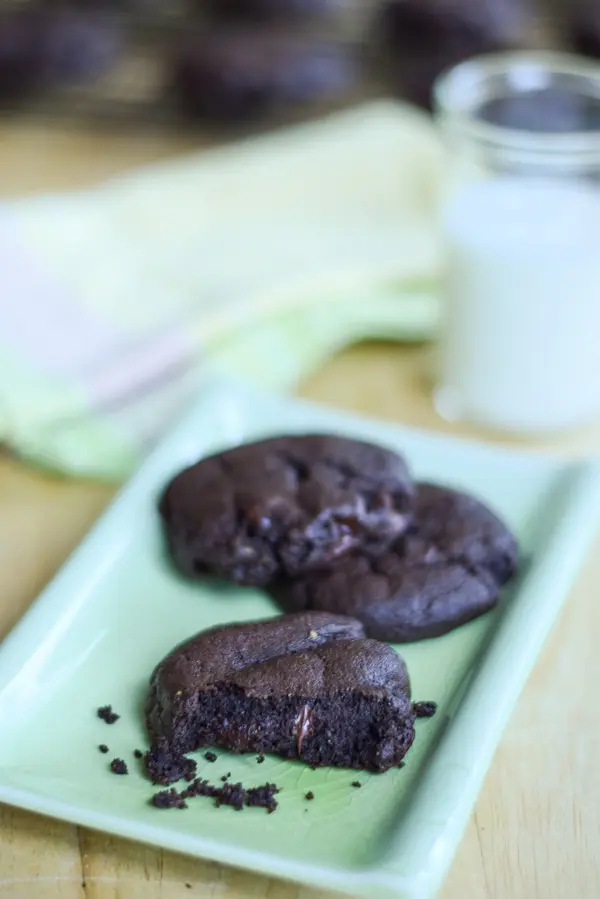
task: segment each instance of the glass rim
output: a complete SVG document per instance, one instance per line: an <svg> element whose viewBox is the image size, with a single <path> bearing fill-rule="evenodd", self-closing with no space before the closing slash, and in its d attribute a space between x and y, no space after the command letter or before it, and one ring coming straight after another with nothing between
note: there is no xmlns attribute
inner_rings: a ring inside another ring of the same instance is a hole
<svg viewBox="0 0 600 899"><path fill-rule="evenodd" d="M451 122L452 126L481 143L493 144L517 152L596 154L600 153L600 129L567 132L530 132L476 119L476 113L485 99L485 84L495 78L506 76L507 82L514 81L514 92L506 91L505 96L517 95L528 90L518 84L538 87L548 85L556 75L582 79L582 96L596 97L600 103L600 63L577 55L553 51L518 51L476 56L441 73L433 87L434 110L438 118Z"/></svg>

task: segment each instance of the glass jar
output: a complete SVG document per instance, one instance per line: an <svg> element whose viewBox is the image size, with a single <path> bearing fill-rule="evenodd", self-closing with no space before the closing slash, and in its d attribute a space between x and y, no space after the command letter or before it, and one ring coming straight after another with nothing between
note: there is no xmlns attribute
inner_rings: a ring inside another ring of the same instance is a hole
<svg viewBox="0 0 600 899"><path fill-rule="evenodd" d="M458 66L440 78L435 89L436 116L449 149L452 170L441 218L446 257L445 283L436 403L440 414L449 419L466 419L509 431L535 432L579 425L600 414L600 66L590 61L555 53L520 53L477 58Z"/></svg>

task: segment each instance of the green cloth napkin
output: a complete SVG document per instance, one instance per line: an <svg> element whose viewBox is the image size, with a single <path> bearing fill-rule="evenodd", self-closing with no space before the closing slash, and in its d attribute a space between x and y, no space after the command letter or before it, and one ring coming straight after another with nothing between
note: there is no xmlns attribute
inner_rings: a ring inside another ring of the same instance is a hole
<svg viewBox="0 0 600 899"><path fill-rule="evenodd" d="M340 348L361 338L424 339L432 335L437 321L438 242L434 222L444 171L443 153L430 120L408 106L380 101L285 131L137 171L90 190L7 202L0 207L0 264L3 274L0 314L0 438L16 452L41 465L67 472L115 479L126 476L195 395L206 372L223 371L277 390L290 390Z"/></svg>

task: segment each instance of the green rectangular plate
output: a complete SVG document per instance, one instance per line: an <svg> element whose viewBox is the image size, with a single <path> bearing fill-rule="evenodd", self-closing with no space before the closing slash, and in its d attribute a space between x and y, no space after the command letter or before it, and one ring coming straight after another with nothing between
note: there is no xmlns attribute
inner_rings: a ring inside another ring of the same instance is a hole
<svg viewBox="0 0 600 899"><path fill-rule="evenodd" d="M171 849L323 887L371 897L428 897L436 890L448 866L505 723L595 531L600 507L600 476L598 462L571 463L556 457L484 446L417 431L292 400L284 400L220 380L203 390L196 406L175 432L155 451L0 649L0 801ZM258 767L254 756L238 757L222 752L214 765L198 754L199 774L216 781L225 771L248 786L275 780L282 788L279 811L216 809L209 799L193 800L187 810L157 810L147 802L153 791L131 753L146 746L141 710L148 677L155 663L177 642L212 624L271 616L277 612L267 596L256 590L184 582L173 573L164 557L156 511L156 495L173 472L201 456L260 436L306 431L329 431L366 438L405 452L416 475L469 489L491 503L520 535L525 563L519 579L505 594L498 610L440 639L403 646L416 699L437 700L440 709L434 719L417 722L417 738L404 767L381 775L360 774L362 790L350 787L357 774L344 770L312 770L302 764L270 758ZM110 702L123 717L111 728L96 718L96 707ZM118 778L109 772L109 760L116 755L129 761L131 776ZM108 743L111 755L100 755L97 744ZM309 789L316 795L312 803L303 798Z"/></svg>

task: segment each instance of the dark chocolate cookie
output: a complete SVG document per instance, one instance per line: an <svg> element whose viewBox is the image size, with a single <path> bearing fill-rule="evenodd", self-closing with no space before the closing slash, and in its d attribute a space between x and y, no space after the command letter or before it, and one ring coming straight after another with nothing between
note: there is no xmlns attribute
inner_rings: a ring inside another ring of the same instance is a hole
<svg viewBox="0 0 600 899"><path fill-rule="evenodd" d="M44 67L40 63L40 50L37 30L34 26L34 17L28 13L19 12L15 14L0 14L0 103L12 103L28 98L40 84Z"/></svg>
<svg viewBox="0 0 600 899"><path fill-rule="evenodd" d="M44 66L44 76L48 81L77 82L104 74L120 57L122 46L122 37L119 27L112 19L101 14L78 10L57 8L40 11L37 23L40 45L40 61Z"/></svg>
<svg viewBox="0 0 600 899"><path fill-rule="evenodd" d="M408 538L408 551L411 556L418 556L435 547L442 558L454 561L463 561L489 570L501 586L516 573L518 558L518 546L515 538L498 516L479 500L467 494L429 483L422 483L417 486L417 494L414 510L414 522Z"/></svg>
<svg viewBox="0 0 600 899"><path fill-rule="evenodd" d="M290 105L338 99L352 90L358 76L358 65L347 47L325 40L309 41L260 32L239 32L220 34L211 33L210 37L188 37L173 58L173 93L184 115L193 119L226 123L234 123L257 118L270 113L276 108Z"/></svg>
<svg viewBox="0 0 600 899"><path fill-rule="evenodd" d="M287 436L247 445L207 458L178 474L167 487L159 504L170 550L176 565L190 577L212 572L242 584L261 586L281 576L295 576L316 567L325 566L356 547L366 547L377 554L408 527L413 489L405 462L392 452L369 444L334 436Z"/></svg>
<svg viewBox="0 0 600 899"><path fill-rule="evenodd" d="M356 552L341 560L332 571L311 572L299 579L275 584L269 591L284 610L291 612L313 609L351 615L361 620L368 636L393 642L404 642L440 636L490 610L497 602L500 584L506 582L516 569L517 553L516 541L495 515L478 501L466 495L428 484L418 485L414 522L409 533L386 552L376 558Z"/></svg>
<svg viewBox="0 0 600 899"><path fill-rule="evenodd" d="M301 19L318 15L326 15L337 11L344 6L343 0L205 0L203 7L207 9L216 20L225 20L255 22L269 22L288 19Z"/></svg>
<svg viewBox="0 0 600 899"><path fill-rule="evenodd" d="M391 642L407 642L440 636L488 611L496 604L499 591L498 584L488 572L458 563L439 562L423 563L408 562L400 547L375 559L355 554L342 561L333 572L312 572L301 579L270 587L270 593L284 610L292 612L308 609L331 611L354 616L361 621L370 637Z"/></svg>
<svg viewBox="0 0 600 899"><path fill-rule="evenodd" d="M204 632L176 648L158 666L152 675L147 708L147 726L153 742L169 745L174 752L189 752L210 744L237 752L270 753L302 760L313 766L332 765L383 771L399 763L414 740L414 712L411 705L408 675L404 661L388 645L365 639L362 625L356 620L327 613L311 612L257 622L227 626Z"/></svg>
<svg viewBox="0 0 600 899"><path fill-rule="evenodd" d="M569 43L578 53L595 58L600 58L600 9L596 0L576 0L562 5L562 12L565 20L562 24L562 31ZM588 130L586 127L578 130Z"/></svg>
<svg viewBox="0 0 600 899"><path fill-rule="evenodd" d="M432 103L432 89L436 79L443 71L465 60L477 55L514 49L528 44L535 30L535 20L529 0L400 0L388 0L379 7L374 28L374 37L378 64L385 70L392 88L404 98L430 109Z"/></svg>

